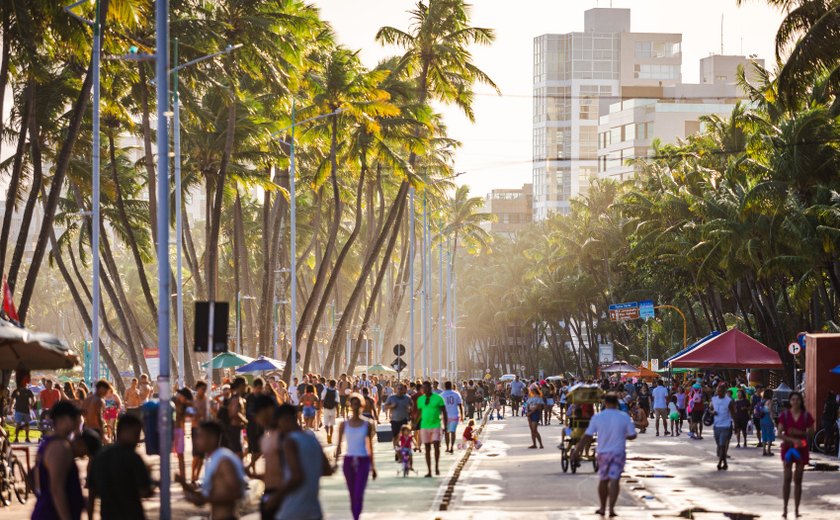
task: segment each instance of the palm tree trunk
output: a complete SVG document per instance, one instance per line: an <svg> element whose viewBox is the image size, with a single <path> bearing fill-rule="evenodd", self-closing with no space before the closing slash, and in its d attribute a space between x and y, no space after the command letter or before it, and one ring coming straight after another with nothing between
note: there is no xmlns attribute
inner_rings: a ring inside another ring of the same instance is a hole
<svg viewBox="0 0 840 520"><path fill-rule="evenodd" d="M56 212L63 189L64 180L86 111L92 87L92 61L86 73L80 92L70 112L69 123L56 160L49 193L44 210L44 214L38 239L35 246L27 276L21 296L19 311L21 322L25 322L26 315L34 292L35 286L53 227ZM101 20L107 20L109 0L101 0L100 9ZM101 24L101 32L105 31L106 22Z"/></svg>
<svg viewBox="0 0 840 520"><path fill-rule="evenodd" d="M134 227L130 220L126 209L116 162L116 156L113 129L107 133L112 180L114 184L115 199L117 211L127 241L132 254L143 294L150 311L151 316L157 316L157 307L151 292L150 286L146 275L145 268L140 252L134 232Z"/></svg>
<svg viewBox="0 0 840 520"><path fill-rule="evenodd" d="M329 298L327 297L335 286L341 274L341 269L346 258L353 246L361 230L363 193L367 168L363 157L359 179L356 192L356 200L354 226L344 245L340 251L333 267L326 285L323 290L324 297L319 299L319 303L311 325L309 337L307 339L306 354L304 360L303 368L304 372L308 372L311 358L311 353L316 336L318 327L323 317ZM313 290L313 296L316 294Z"/></svg>
<svg viewBox="0 0 840 520"><path fill-rule="evenodd" d="M147 88L147 73L146 69L147 65L143 63L138 63L139 77L139 94L141 105L141 128L143 137L144 151L144 164L147 176L150 224L153 242L157 244L157 196L156 192L157 188L157 183L155 171L154 157L152 147L152 133L150 123L150 111L149 98Z"/></svg>
<svg viewBox="0 0 840 520"><path fill-rule="evenodd" d="M330 176L333 195L333 217L328 232L327 242L316 275L312 290L301 314L295 341L299 343L302 334L310 324L312 318L313 326L317 326L317 322L313 316L313 312L316 308L316 303L320 303L328 279L327 274L329 266L335 247L340 226L343 206L340 195L337 178L337 117L332 117L331 132L330 157L331 169ZM308 366L311 354L308 341L303 364L304 371L308 370Z"/></svg>
<svg viewBox="0 0 840 520"><path fill-rule="evenodd" d="M187 254L185 256L191 261L190 268L191 274L196 286L195 294L200 295L205 294L204 284L201 275L201 262L197 255L192 235L185 201L182 204L182 214L185 217L182 219L184 250Z"/></svg>
<svg viewBox="0 0 840 520"><path fill-rule="evenodd" d="M397 194L394 203L391 207L387 218L382 227L373 249L361 269L359 277L345 307L345 310L336 328L324 367L330 367L339 349L339 343L338 338L342 337L347 326L350 316L349 310L354 309L362 291L366 280L372 269L374 261L378 257L390 229L395 222L399 222L404 210L408 188L408 181L403 181Z"/></svg>
<svg viewBox="0 0 840 520"><path fill-rule="evenodd" d="M28 124L33 108L30 102L30 97L27 92L21 114L20 128L18 134L18 141L13 163L11 178L9 183L4 211L4 217L0 234L0 276L4 271L12 218L16 207L23 164L26 140L27 133L30 125ZM30 83L27 89L33 88ZM7 50L4 44L4 53ZM3 35L6 36L5 30Z"/></svg>
<svg viewBox="0 0 840 520"><path fill-rule="evenodd" d="M357 344L361 343L369 324L370 319L376 302L381 289L382 282L386 274L389 262L387 261L393 253L399 232L399 225L393 225L388 243L380 265L378 273L371 291L371 295L366 307L357 339ZM355 366L356 359L355 357L349 361L348 373L352 374ZM397 215L397 221L401 219L402 210ZM325 372L330 366L327 362L324 366Z"/></svg>
<svg viewBox="0 0 840 520"><path fill-rule="evenodd" d="M29 242L29 230L36 203L40 194L43 175L39 128L37 118L36 93L37 86L33 81L28 89L30 108L29 119L25 122L29 127L30 152L33 170L32 180L27 200L24 209L18 233L16 244L11 261L8 279L10 289L14 291L16 285L18 273L22 263L24 253Z"/></svg>
<svg viewBox="0 0 840 520"><path fill-rule="evenodd" d="M219 239L221 224L223 199L228 167L233 150L236 116L236 100L232 93L229 109L225 145L218 173L211 215L211 221L206 252L208 259L208 269L207 273L208 285L208 301L215 301L218 279L218 261Z"/></svg>
<svg viewBox="0 0 840 520"><path fill-rule="evenodd" d="M4 120L2 116L4 107L6 88L8 81L9 70L10 46L11 37L10 32L10 9L3 9L2 32L2 55L0 58L0 135L4 135L5 126L4 125ZM2 140L0 140L0 156L2 156ZM0 276L2 273L2 268L0 268ZM3 264L0 261L0 266Z"/></svg>

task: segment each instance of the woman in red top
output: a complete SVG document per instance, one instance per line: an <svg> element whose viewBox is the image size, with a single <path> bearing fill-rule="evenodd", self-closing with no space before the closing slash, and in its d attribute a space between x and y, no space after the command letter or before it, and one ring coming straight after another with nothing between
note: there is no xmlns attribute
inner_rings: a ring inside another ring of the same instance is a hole
<svg viewBox="0 0 840 520"><path fill-rule="evenodd" d="M792 478L794 482L795 516L800 517L799 508L801 497L804 465L809 462L808 439L814 432L814 418L805 410L802 395L798 392L792 392L789 397L790 407L780 414L777 422L778 436L782 441L781 448L781 456L784 466L783 495L784 504L783 517L787 518L788 505Z"/></svg>

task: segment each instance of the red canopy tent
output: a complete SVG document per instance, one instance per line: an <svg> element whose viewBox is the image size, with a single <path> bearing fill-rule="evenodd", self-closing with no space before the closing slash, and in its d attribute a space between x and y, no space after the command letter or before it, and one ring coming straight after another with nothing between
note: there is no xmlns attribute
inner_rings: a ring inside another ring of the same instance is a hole
<svg viewBox="0 0 840 520"><path fill-rule="evenodd" d="M779 354L765 345L737 329L733 329L714 337L681 356L672 360L670 366L677 368L769 369L782 369L783 365Z"/></svg>

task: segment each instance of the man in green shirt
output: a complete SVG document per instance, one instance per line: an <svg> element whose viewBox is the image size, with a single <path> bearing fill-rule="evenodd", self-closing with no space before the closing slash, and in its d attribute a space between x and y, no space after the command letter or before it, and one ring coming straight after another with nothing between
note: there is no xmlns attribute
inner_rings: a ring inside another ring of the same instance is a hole
<svg viewBox="0 0 840 520"><path fill-rule="evenodd" d="M435 463L435 474L440 476L439 465L441 431L442 425L448 422L445 403L441 396L433 392L431 382L426 380L423 384L423 395L417 399L417 408L420 415L419 427L420 431L420 442L425 445L425 455L428 471L425 478L431 478L431 446L434 445Z"/></svg>

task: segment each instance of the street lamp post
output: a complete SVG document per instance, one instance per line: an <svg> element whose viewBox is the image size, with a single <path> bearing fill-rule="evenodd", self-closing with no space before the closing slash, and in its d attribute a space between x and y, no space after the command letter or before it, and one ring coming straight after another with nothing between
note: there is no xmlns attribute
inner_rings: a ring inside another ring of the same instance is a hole
<svg viewBox="0 0 840 520"><path fill-rule="evenodd" d="M172 75L173 85L172 103L173 107L173 139L175 190L176 278L176 296L177 316L176 323L179 372L178 386L184 386L185 358L183 292L182 253L183 240L182 221L182 186L181 163L180 128L179 71L192 65L224 54L228 54L241 47L241 43L236 45L228 45L224 50L197 58L175 67L168 72ZM178 47L178 39L174 38L174 61L177 65L179 60ZM213 355L212 344L208 351L208 363L211 363ZM212 386L212 382L208 377L208 383Z"/></svg>
<svg viewBox="0 0 840 520"><path fill-rule="evenodd" d="M157 140L158 162L157 167L158 185L157 230L158 238L157 250L158 262L158 299L159 387L159 402L160 468L160 518L168 520L171 516L170 498L171 488L170 462L172 417L170 412L169 403L171 394L170 375L170 304L169 289L170 268L168 258L169 235L169 138L167 125L166 110L169 104L169 0L156 0L156 60L157 104Z"/></svg>
<svg viewBox="0 0 840 520"><path fill-rule="evenodd" d="M274 342L273 355L274 359L279 359L279 344L278 317L278 313L277 311L278 305L285 305L290 302L286 299L285 288L285 283L281 281L282 292L284 297L280 300L274 299L274 315L273 313L274 322L273 326L274 332ZM277 274L289 273L290 269L286 268L282 268L274 271ZM285 329L285 324L284 327L284 333L283 335L284 343L286 338ZM285 322L285 310L283 311L284 320Z"/></svg>
<svg viewBox="0 0 840 520"><path fill-rule="evenodd" d="M415 273L414 264L416 232L415 231L415 211L415 190L413 186L409 186L409 202L410 206L409 211L409 276L410 280L409 284L410 300L410 315L409 319L410 323L409 360L409 373L412 380L415 376L415 285Z"/></svg>
<svg viewBox="0 0 840 520"><path fill-rule="evenodd" d="M290 162L289 181L290 203L290 314L291 366L289 384L292 384L295 374L297 361L296 300L297 283L296 278L296 200L295 173L295 130L297 126L312 121L340 114L343 110L342 107L330 113L312 117L299 122L295 121L295 102L293 98L291 117L291 125L270 135L290 148ZM290 141L286 142L276 136L288 130L290 131Z"/></svg>
<svg viewBox="0 0 840 520"><path fill-rule="evenodd" d="M445 370L443 362L444 358L443 353L444 348L443 335L443 329L445 321L443 314L443 255L442 224L441 227L441 234L439 244L439 257L438 304L438 362L439 378L443 379Z"/></svg>
<svg viewBox="0 0 840 520"><path fill-rule="evenodd" d="M92 345L91 349L92 377L94 381L99 378L100 370L100 326L99 322L100 318L101 295L100 286L100 254L99 250L101 213L100 194L100 85L101 38L100 1L95 0L95 18L92 22L71 11L88 0L80 0L63 8L65 12L93 29L92 70L92 88L93 92L92 121L92 210L91 233L92 267L92 296L91 331Z"/></svg>

